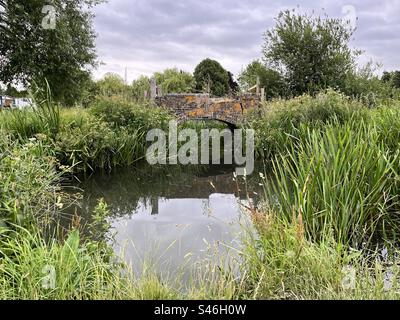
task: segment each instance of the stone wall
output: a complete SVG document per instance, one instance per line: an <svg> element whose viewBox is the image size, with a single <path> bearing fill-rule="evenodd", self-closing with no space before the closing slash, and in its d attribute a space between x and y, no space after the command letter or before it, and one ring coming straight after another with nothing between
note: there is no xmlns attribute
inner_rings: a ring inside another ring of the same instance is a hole
<svg viewBox="0 0 400 320"><path fill-rule="evenodd" d="M250 110L258 107L260 103L260 97L256 95L249 95L251 94L242 95L232 98L212 98L207 94L171 94L166 96L156 97L155 100L156 104L171 111L181 122L190 119L214 119L236 125L240 123L244 114L245 114Z"/></svg>

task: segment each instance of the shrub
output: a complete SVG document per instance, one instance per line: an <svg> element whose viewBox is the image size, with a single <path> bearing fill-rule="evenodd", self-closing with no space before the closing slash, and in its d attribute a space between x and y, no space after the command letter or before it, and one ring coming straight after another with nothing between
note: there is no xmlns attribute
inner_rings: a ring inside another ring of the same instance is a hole
<svg viewBox="0 0 400 320"><path fill-rule="evenodd" d="M97 169L110 169L117 166L130 165L142 158L145 153L145 136L143 131L139 129L135 130L128 130L124 127L114 130L107 123L100 121L94 120L83 124L79 127L67 127L59 134L54 142L54 151L57 158L61 164L72 167L74 171L79 172L93 171Z"/></svg>
<svg viewBox="0 0 400 320"><path fill-rule="evenodd" d="M328 89L325 93L320 93L315 97L305 95L289 100L276 100L270 103L265 104L260 113L254 111L249 117L245 125L256 129L256 152L258 157L268 160L271 159L280 152L285 152L287 147L292 142L294 137L300 139L300 133L299 129L302 125L311 128L318 128L335 119L337 121L341 123L352 118L361 119L368 116L367 112L360 103L353 101L341 94Z"/></svg>
<svg viewBox="0 0 400 320"><path fill-rule="evenodd" d="M16 141L12 142L8 137L2 135L0 145L0 224L4 227L10 228L14 225L19 225L29 227L32 223L41 225L46 224L62 204L62 199L57 196L60 187L56 184L61 175L55 171L55 159L47 154L47 146L40 142L33 139L27 143L20 144Z"/></svg>
<svg viewBox="0 0 400 320"><path fill-rule="evenodd" d="M149 130L153 128L161 128L165 127L170 118L169 114L165 111L149 103L145 104L137 104L124 101L117 97L110 98L99 98L96 102L90 109L90 113L95 116L112 125L112 127L119 127L124 126L128 129L135 129Z"/></svg>

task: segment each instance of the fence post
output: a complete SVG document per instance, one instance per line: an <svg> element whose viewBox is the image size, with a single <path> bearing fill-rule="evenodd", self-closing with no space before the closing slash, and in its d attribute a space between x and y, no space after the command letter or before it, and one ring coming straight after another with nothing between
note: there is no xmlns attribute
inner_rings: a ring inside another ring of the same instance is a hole
<svg viewBox="0 0 400 320"><path fill-rule="evenodd" d="M153 100L154 100L157 94L157 87L156 80L153 76L153 78L151 78L150 83L150 99Z"/></svg>
<svg viewBox="0 0 400 320"><path fill-rule="evenodd" d="M162 97L163 95L162 87L161 86L157 86L157 96Z"/></svg>

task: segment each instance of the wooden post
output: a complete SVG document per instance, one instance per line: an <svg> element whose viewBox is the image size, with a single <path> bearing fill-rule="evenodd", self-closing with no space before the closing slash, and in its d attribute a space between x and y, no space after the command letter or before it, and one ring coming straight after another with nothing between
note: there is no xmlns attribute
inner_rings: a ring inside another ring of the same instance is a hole
<svg viewBox="0 0 400 320"><path fill-rule="evenodd" d="M260 79L258 75L257 77L256 92L257 95L260 95Z"/></svg>
<svg viewBox="0 0 400 320"><path fill-rule="evenodd" d="M158 97L162 97L163 95L162 87L161 86L157 86L157 95Z"/></svg>
<svg viewBox="0 0 400 320"><path fill-rule="evenodd" d="M265 88L263 88L265 87L261 88L261 102L264 102L266 100L265 93Z"/></svg>
<svg viewBox="0 0 400 320"><path fill-rule="evenodd" d="M153 76L153 78L151 78L150 83L150 99L153 100L156 98L157 92L157 87L156 80Z"/></svg>

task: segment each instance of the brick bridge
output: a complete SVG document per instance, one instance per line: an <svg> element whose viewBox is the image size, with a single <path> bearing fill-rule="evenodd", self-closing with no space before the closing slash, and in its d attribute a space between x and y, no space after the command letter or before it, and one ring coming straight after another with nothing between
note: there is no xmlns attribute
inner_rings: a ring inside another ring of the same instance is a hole
<svg viewBox="0 0 400 320"><path fill-rule="evenodd" d="M170 94L168 95L155 97L155 103L159 106L167 109L173 113L177 118L179 123L189 120L216 120L225 123L231 128L237 128L243 120L243 116L250 110L259 106L260 102L260 95L249 94L241 95L234 98L212 98L207 94Z"/></svg>

